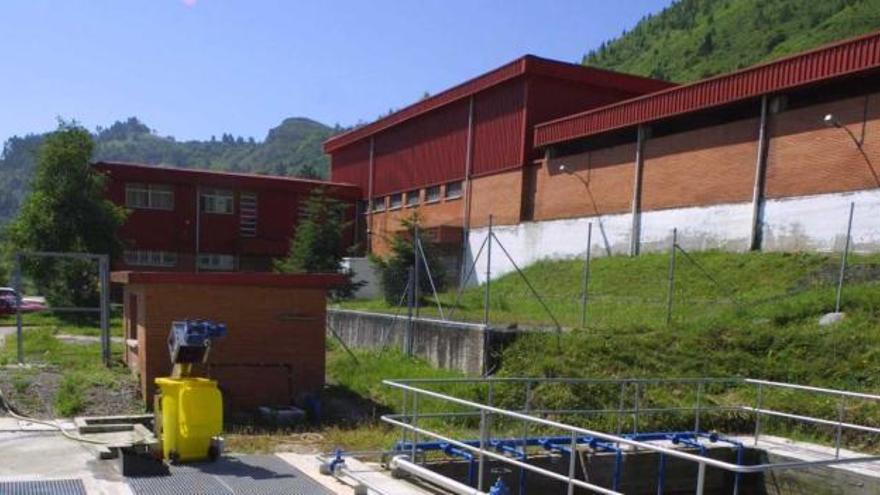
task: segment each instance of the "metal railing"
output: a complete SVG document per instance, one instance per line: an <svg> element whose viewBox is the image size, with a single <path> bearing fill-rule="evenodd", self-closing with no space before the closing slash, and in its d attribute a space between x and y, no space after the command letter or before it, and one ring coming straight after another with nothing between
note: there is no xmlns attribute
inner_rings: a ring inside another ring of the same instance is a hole
<svg viewBox="0 0 880 495"><path fill-rule="evenodd" d="M733 494L739 493L739 476L777 470L871 462L880 460L880 455L841 456L841 443L844 430L875 434L880 433L880 428L846 421L848 401L870 401L880 406L880 395L853 392L761 380L733 378L631 379L529 378L460 378L443 379L384 380L383 384L402 391L403 405L399 414L384 415L381 420L401 429L401 442L409 451L410 461L415 462L420 436L437 440L462 451L469 452L478 459L477 490L482 492L487 458L565 483L571 495L576 487L604 494L621 494L617 486L610 488L579 479L575 473L577 445L585 438L654 453L697 464L696 495L704 495L707 466L735 474L736 481ZM707 414L739 412L753 418L754 428L753 436L756 447L762 434L762 422L772 417L834 428L834 458L816 460L749 464L734 463L642 440L636 435L622 434L623 417L632 422L634 434L639 432L639 420L646 415L665 413L693 414L693 433L699 433ZM568 474L562 474L528 463L525 455L526 443L522 443L522 456L515 458L493 449L490 440L492 421L501 417L523 423L523 439L530 425L561 431L570 438ZM619 388L616 408L605 407L590 409L531 409L535 387L546 384L562 384L571 386L596 385ZM837 399L837 416L834 420L772 409L765 403L768 390L816 394ZM479 417L479 441L466 442L431 429L419 421ZM668 387L673 386L692 387L693 404L685 405L644 407L643 394L649 387ZM617 416L615 433L580 427L543 417L548 415L583 416ZM753 392L754 404L712 404L707 402L707 389L725 387L742 392ZM496 386L522 386L526 396L523 407L515 410L495 406ZM433 386L466 385L478 387L487 404L428 389ZM424 402L433 401L464 410L419 412L420 399ZM408 433L413 436L407 444Z"/></svg>

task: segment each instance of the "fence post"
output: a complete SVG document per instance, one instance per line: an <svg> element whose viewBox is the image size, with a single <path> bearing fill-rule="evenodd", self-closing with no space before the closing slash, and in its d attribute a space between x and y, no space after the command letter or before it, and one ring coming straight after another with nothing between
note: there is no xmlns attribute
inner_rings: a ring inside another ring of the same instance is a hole
<svg viewBox="0 0 880 495"><path fill-rule="evenodd" d="M583 273L581 303L581 320L580 325L582 328L586 325L588 294L588 288L590 271L592 222L588 222L587 242Z"/></svg>
<svg viewBox="0 0 880 495"><path fill-rule="evenodd" d="M849 252L854 209L854 202L851 202L849 211L847 231L839 275L836 297L835 312L839 314L841 305L842 291L848 259L848 252Z"/></svg>
<svg viewBox="0 0 880 495"><path fill-rule="evenodd" d="M672 239L670 247L670 258L668 276L667 310L666 315L666 323L667 327L671 323L673 302L674 286L674 282L676 258L677 234L677 228L674 228L672 232Z"/></svg>
<svg viewBox="0 0 880 495"><path fill-rule="evenodd" d="M14 280L14 287L16 294L16 328L17 356L19 365L24 365L23 339L21 307L22 301L22 280L21 254L16 254L15 257Z"/></svg>
<svg viewBox="0 0 880 495"><path fill-rule="evenodd" d="M100 287L100 319L102 347L102 356L104 364L109 367L111 364L111 340L109 324L110 314L109 315L110 303L109 262L109 259L107 255L102 255L98 258Z"/></svg>
<svg viewBox="0 0 880 495"><path fill-rule="evenodd" d="M483 342L482 351L482 375L486 376L488 372L489 334L490 308L491 284L491 267L492 255L493 233L493 216L489 214L487 246L486 271L486 278L484 294Z"/></svg>
<svg viewBox="0 0 880 495"><path fill-rule="evenodd" d="M406 331L404 338L404 351L405 355L410 356L412 355L412 349L413 327L414 323L413 319L414 299L414 290L413 269L409 268L407 272L407 290L406 294L407 298L407 307L408 313Z"/></svg>

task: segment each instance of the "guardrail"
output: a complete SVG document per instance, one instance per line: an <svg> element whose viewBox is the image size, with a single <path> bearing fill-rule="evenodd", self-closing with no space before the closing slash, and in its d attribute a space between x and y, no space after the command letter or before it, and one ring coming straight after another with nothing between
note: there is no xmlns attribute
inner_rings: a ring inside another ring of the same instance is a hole
<svg viewBox="0 0 880 495"><path fill-rule="evenodd" d="M401 445L409 445L411 462L415 462L419 435L441 441L460 450L473 453L478 459L477 491L483 490L486 459L493 459L565 483L571 495L577 487L604 494L621 494L615 487L609 488L578 479L575 472L577 444L582 437L664 455L697 464L696 495L704 495L706 468L711 467L735 473L734 493L738 493L740 475L766 472L776 470L871 462L880 460L879 455L840 456L843 430L852 430L875 434L880 433L880 428L845 421L848 400L865 400L880 403L880 395L861 393L760 380L733 378L629 379L531 378L510 378L483 378L384 380L383 384L402 391L402 413L385 415L382 420L401 429ZM621 430L624 416L628 416L633 424L633 432L638 433L640 416L661 413L693 414L694 418L693 431L699 433L704 415L719 412L742 412L752 417L754 422L753 438L756 446L762 433L762 421L771 416L817 425L833 427L835 431L835 453L834 458L806 461L767 463L747 465L729 462L624 436ZM570 457L567 475L548 470L517 459L490 449L491 420L496 417L522 421L524 433L530 424L561 431L570 437ZM601 385L619 388L618 408L549 410L545 409L530 409L531 393L536 386L549 383L576 385ZM770 409L763 404L768 390L788 390L828 396L838 400L838 417L834 420ZM462 441L420 425L419 420L472 417L479 416L479 443ZM692 406L642 407L641 397L646 387L694 386ZM541 417L551 415L608 415L617 417L617 425L614 433L579 427ZM706 388L721 386L745 390L754 388L755 404L713 405L705 403ZM495 387L500 384L522 386L525 393L524 406L517 411L494 406ZM488 404L462 398L428 389L434 385L467 384L482 387ZM465 411L419 412L419 398L433 400L470 409ZM408 433L412 433L412 442L406 443Z"/></svg>

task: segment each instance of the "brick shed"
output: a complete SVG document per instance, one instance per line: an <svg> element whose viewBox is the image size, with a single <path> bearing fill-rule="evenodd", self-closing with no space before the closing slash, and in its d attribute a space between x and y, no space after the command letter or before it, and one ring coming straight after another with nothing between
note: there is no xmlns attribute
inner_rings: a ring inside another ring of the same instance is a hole
<svg viewBox="0 0 880 495"><path fill-rule="evenodd" d="M124 321L126 341L125 361L140 378L142 395L148 407L152 406L155 377L168 375L172 368L166 342L173 320L204 318L226 323L229 335L213 344L207 366L201 372L219 381L227 410L245 412L261 405L285 405L321 390L324 384L325 356L326 294L328 287L340 283L343 277L334 274L200 273L113 272L112 282L124 285Z"/></svg>

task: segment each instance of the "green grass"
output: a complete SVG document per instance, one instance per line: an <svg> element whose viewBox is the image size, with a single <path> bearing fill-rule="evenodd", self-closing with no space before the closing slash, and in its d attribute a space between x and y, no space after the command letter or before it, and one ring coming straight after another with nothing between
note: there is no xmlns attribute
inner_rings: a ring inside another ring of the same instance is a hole
<svg viewBox="0 0 880 495"><path fill-rule="evenodd" d="M22 318L23 326L32 327L46 327L58 329L62 333L71 335L90 336L100 336L100 321L97 315L84 315L78 318L63 318L50 312L24 314ZM112 336L123 336L123 327L121 310L111 311L110 327ZM0 316L0 326L16 326L16 321L15 315Z"/></svg>
<svg viewBox="0 0 880 495"><path fill-rule="evenodd" d="M760 253L729 253L710 251L690 254L690 259L678 254L673 295L672 318L677 323L746 315L759 319L773 317L781 322L788 318L796 318L807 300L811 313L819 314L834 309L834 281L840 257L816 254ZM620 328L635 326L658 329L666 326L669 258L667 254L645 254L637 258L618 256L594 259L591 263L587 323L588 328L615 331ZM524 273L552 314L565 327L580 327L583 262L579 260L539 261L525 268ZM515 272L491 281L490 323L518 325L552 327L552 320L538 298L534 297L525 282ZM484 312L484 286L465 289L455 308L456 292L449 291L440 295L445 311L460 320L482 321ZM863 288L874 287L873 282L863 280L880 262L879 256L852 256L851 276L857 283L849 282L845 291L844 306L862 304L854 299ZM337 307L384 312L398 311L381 299L342 302ZM432 297L420 309L424 316L439 316Z"/></svg>
<svg viewBox="0 0 880 495"><path fill-rule="evenodd" d="M50 326L28 326L25 330L23 342L24 361L28 364L41 366L33 369L14 370L12 385L15 391L21 395L27 392L37 374L43 372L60 374L61 378L52 400L55 415L68 417L88 411L91 405L99 408L102 404L90 404L90 395L97 390L114 392L131 385L132 375L126 367L117 363L110 367L103 366L101 355L101 346L97 343L65 343L55 337L59 334L87 334L88 327L66 325L59 320L41 315L37 320ZM4 346L0 350L0 367L17 363L17 337L13 335L6 338ZM112 345L111 354L119 357L124 349L119 345Z"/></svg>
<svg viewBox="0 0 880 495"><path fill-rule="evenodd" d="M693 377L748 377L880 393L880 288L877 256L854 256L843 295L844 321L830 328L817 325L820 315L834 310L838 257L814 254L704 252L691 255L696 263L678 256L672 324L665 324L668 256L653 253L636 258L613 257L594 260L591 272L591 302L587 327L579 328L580 309L578 302L582 263L575 260L537 263L524 269L527 276L568 331L524 335L504 351L501 376L613 378L643 377L664 378ZM492 323L548 326L549 318L518 276L512 274L492 282ZM536 392L536 408L617 408L619 391L596 386L543 385ZM784 411L836 419L837 402L817 395L775 391L767 396L765 405ZM350 369L351 380L360 389L390 403L395 399L388 391L372 392L368 384L385 376L409 375L402 358L390 355L377 360L376 369L361 376ZM695 390L684 386L646 390L643 403L661 406L691 406L695 400ZM720 386L707 392L705 400L722 405L754 404L755 389ZM767 429L795 437L829 441L830 431L820 428L805 429L786 421L767 421ZM482 317L483 286L465 290L456 314L474 321ZM880 406L855 400L847 405L847 420L878 426ZM715 416L713 426L724 432L748 431L752 426L750 419L740 413ZM672 429L686 427L694 418L670 415L642 418L642 427ZM495 401L507 407L520 407L525 397L522 387L498 386ZM597 419L564 418L577 424L607 430L615 428L616 418ZM846 434L847 445L876 450L880 444L874 437ZM347 302L342 307L383 311L395 311L379 300ZM485 398L482 391L462 390L467 397ZM436 309L422 307L422 314L436 315ZM451 303L455 294L445 293L441 299Z"/></svg>

